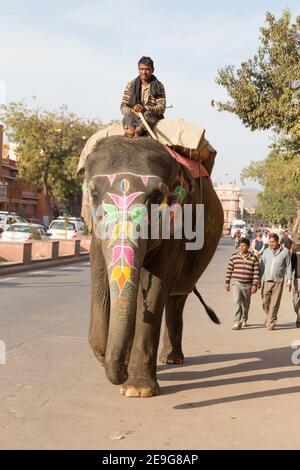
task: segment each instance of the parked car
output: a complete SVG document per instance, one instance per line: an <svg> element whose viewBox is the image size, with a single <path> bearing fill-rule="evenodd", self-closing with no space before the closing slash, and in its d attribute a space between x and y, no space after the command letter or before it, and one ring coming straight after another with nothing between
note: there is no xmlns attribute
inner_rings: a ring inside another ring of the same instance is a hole
<svg viewBox="0 0 300 470"><path fill-rule="evenodd" d="M7 229L3 231L1 239L2 241L17 242L21 242L31 240L35 237L35 233L39 239L44 240L48 240L51 235L50 235L42 225L37 224L19 223L9 225Z"/></svg>
<svg viewBox="0 0 300 470"><path fill-rule="evenodd" d="M10 224L11 225L13 223L24 223L28 224L27 220L22 217L18 215L14 212L10 212L12 213L2 211L1 213L0 211L0 227L4 230L6 230Z"/></svg>
<svg viewBox="0 0 300 470"><path fill-rule="evenodd" d="M67 220L70 222L78 222L78 223L80 227L82 231L85 224L84 220L80 217L67 217ZM57 219L57 220L64 221L66 220L66 217L60 216Z"/></svg>
<svg viewBox="0 0 300 470"><path fill-rule="evenodd" d="M67 223L65 219L57 219L52 221L49 227L48 232L52 234L52 239L75 239L79 236L83 235L82 223L77 220L72 220L71 222L69 218Z"/></svg>

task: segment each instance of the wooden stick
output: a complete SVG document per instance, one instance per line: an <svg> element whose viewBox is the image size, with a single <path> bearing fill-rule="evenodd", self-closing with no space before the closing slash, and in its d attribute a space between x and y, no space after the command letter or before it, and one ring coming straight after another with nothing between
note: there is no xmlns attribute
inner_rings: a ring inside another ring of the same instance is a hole
<svg viewBox="0 0 300 470"><path fill-rule="evenodd" d="M152 130L148 124L146 120L141 112L138 113L138 114L143 124L146 128L151 137L155 140L158 141L158 139L157 137Z"/></svg>

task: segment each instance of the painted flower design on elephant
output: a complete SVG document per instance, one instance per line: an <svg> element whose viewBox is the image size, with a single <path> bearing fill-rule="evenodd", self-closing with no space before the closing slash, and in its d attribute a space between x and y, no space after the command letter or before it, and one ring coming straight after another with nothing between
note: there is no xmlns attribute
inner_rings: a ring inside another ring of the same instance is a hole
<svg viewBox="0 0 300 470"><path fill-rule="evenodd" d="M132 247L128 245L128 240L133 246L137 246L135 227L144 224L147 228L148 222L148 211L146 206L142 205L134 204L137 198L145 193L142 191L136 191L130 194L130 183L127 177L130 175L140 178L146 188L150 179L158 177L153 175L141 175L129 173L122 173L95 175L95 177L104 177L108 178L110 185L113 186L118 176L122 178L118 186L120 193L111 192L107 192L107 196L111 199L111 203L104 202L101 205L102 218L106 232L111 227L110 241L109 246L111 247L118 239L121 243L112 247L112 259L109 267L112 268L110 282L116 283L120 296L125 288L129 286L134 268L134 251ZM183 185L177 185L171 194L173 198L171 206L170 220L173 221L176 211L181 210L181 205L186 195ZM158 227L162 220L167 219L166 215L168 208L167 195L160 204L156 206L154 210L151 214L152 219L151 223ZM83 204L89 206L94 224L97 227L97 215L91 200L88 183L85 181L83 185Z"/></svg>
<svg viewBox="0 0 300 470"><path fill-rule="evenodd" d="M116 281L120 292L122 291L127 282L130 282L132 269L134 269L134 252L132 248L128 246L120 245L113 247L112 257L112 261L110 267L114 266L111 274L111 281ZM120 261L120 265L115 266L114 265Z"/></svg>
<svg viewBox="0 0 300 470"><path fill-rule="evenodd" d="M130 240L135 246L137 244L133 236L133 223L142 218L143 210L133 212L132 220L128 217L130 207L137 198L145 192L139 191L129 194L130 186L128 179L123 178L120 184L121 195L113 193L107 193L112 200L114 204L103 204L103 208L106 213L104 217L106 224L116 222L114 226L111 240L109 246L113 245L117 239L120 239L120 245L114 246L112 250L112 259L110 267L113 267L110 278L110 282L116 282L118 286L120 295L127 284L131 282L131 278L134 267L134 252L132 247L127 245L125 240ZM115 179L115 174L110 180L111 184ZM147 182L148 178L143 180L143 182Z"/></svg>

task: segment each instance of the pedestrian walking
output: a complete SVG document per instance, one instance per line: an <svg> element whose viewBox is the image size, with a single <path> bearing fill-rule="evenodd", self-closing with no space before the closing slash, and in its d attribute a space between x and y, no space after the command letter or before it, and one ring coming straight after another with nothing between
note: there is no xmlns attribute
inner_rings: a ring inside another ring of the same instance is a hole
<svg viewBox="0 0 300 470"><path fill-rule="evenodd" d="M281 245L283 245L289 252L291 256L293 252L293 242L289 236L289 232L290 231L286 230L282 233L282 236L280 240Z"/></svg>
<svg viewBox="0 0 300 470"><path fill-rule="evenodd" d="M269 236L269 247L264 252L261 258L260 266L262 282L262 288L261 292L263 308L266 314L266 326L268 330L273 330L276 323L282 295L283 287L286 278L286 284L290 293L291 289L291 281L292 275L291 262L291 258L288 250L279 243L279 238L277 234L271 233Z"/></svg>
<svg viewBox="0 0 300 470"><path fill-rule="evenodd" d="M252 294L256 293L259 282L259 262L257 257L249 250L250 242L247 238L241 238L238 252L232 254L229 261L226 276L225 289L230 292L230 282L232 285L232 290L234 305L234 317L232 329L235 330L239 330L243 327L249 326L247 324L251 298Z"/></svg>
<svg viewBox="0 0 300 470"><path fill-rule="evenodd" d="M297 242L296 242L294 246L294 250L292 256L292 270L294 274L293 285L293 304L294 310L296 314L296 327L300 329L300 237Z"/></svg>
<svg viewBox="0 0 300 470"><path fill-rule="evenodd" d="M240 242L241 238L241 234L240 230L237 230L234 235L234 248L236 251L239 247Z"/></svg>
<svg viewBox="0 0 300 470"><path fill-rule="evenodd" d="M262 240L264 244L264 249L267 249L269 246L269 231L266 229L265 229L262 236Z"/></svg>
<svg viewBox="0 0 300 470"><path fill-rule="evenodd" d="M262 232L257 232L257 234L255 238L252 242L251 244L251 248L254 254L259 258L262 254L264 250L265 249L263 240L262 239Z"/></svg>

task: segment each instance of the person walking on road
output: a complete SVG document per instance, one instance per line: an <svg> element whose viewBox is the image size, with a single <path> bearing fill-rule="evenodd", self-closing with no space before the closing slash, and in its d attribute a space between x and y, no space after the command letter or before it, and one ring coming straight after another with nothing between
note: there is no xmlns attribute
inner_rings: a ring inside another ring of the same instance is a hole
<svg viewBox="0 0 300 470"><path fill-rule="evenodd" d="M241 238L241 234L240 230L237 230L234 235L234 248L236 251L239 247L240 242Z"/></svg>
<svg viewBox="0 0 300 470"><path fill-rule="evenodd" d="M269 247L264 252L261 258L260 269L261 270L262 288L261 292L263 308L266 314L266 326L268 330L273 330L276 323L282 295L284 282L286 276L286 284L290 293L291 289L291 281L292 275L291 262L291 258L288 250L279 244L279 238L277 234L271 233L269 236Z"/></svg>
<svg viewBox="0 0 300 470"><path fill-rule="evenodd" d="M262 254L265 248L264 247L264 243L262 239L262 233L258 231L255 240L254 238L251 244L251 249L252 249L254 254L259 258Z"/></svg>
<svg viewBox="0 0 300 470"><path fill-rule="evenodd" d="M294 246L294 250L292 256L292 271L294 272L293 289L293 302L294 310L296 314L296 327L300 329L300 237L295 244Z"/></svg>
<svg viewBox="0 0 300 470"><path fill-rule="evenodd" d="M232 289L234 304L234 319L232 329L237 330L247 326L249 308L250 308L251 295L257 292L259 281L259 262L257 257L249 251L250 241L246 238L240 238L239 251L233 254L230 258L227 270L225 288L229 293L230 289L230 282L232 282Z"/></svg>
<svg viewBox="0 0 300 470"><path fill-rule="evenodd" d="M293 252L293 242L289 236L289 234L288 230L285 230L282 235L281 239L280 240L281 245L282 245L286 248L287 248L291 256Z"/></svg>
<svg viewBox="0 0 300 470"><path fill-rule="evenodd" d="M267 249L269 246L269 231L266 229L265 229L262 235L262 240L264 244L264 249Z"/></svg>

